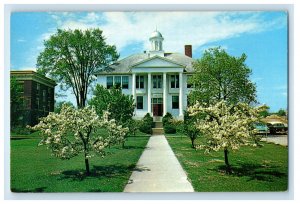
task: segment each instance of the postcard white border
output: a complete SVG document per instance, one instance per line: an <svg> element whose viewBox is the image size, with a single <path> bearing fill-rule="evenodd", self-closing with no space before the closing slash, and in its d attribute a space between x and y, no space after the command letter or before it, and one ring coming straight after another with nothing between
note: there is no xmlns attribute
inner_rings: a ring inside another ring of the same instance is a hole
<svg viewBox="0 0 300 204"><path fill-rule="evenodd" d="M181 5L170 4L164 5L157 4L131 5L126 4L110 5L65 5L55 5L51 4L33 5L14 5L4 5L4 78L9 79L10 55L10 13L17 11L106 11L216 11L269 10L286 10L289 14L289 114L290 120L289 129L291 130L289 133L289 190L286 192L253 192L245 193L241 192L227 193L220 193L216 192L206 193L199 192L191 193L106 193L11 193L9 184L10 180L10 162L9 158L10 154L9 129L9 120L4 120L4 176L5 180L4 193L4 198L10 200L93 200L97 199L104 200L246 200L280 200L293 199L294 195L294 125L293 121L294 117L294 89L293 85L294 69L294 8L293 4L274 4L270 5L252 4L196 4L189 5L185 4ZM9 80L4 80L4 99L9 98ZM9 117L9 101L5 99L4 104L4 115Z"/></svg>

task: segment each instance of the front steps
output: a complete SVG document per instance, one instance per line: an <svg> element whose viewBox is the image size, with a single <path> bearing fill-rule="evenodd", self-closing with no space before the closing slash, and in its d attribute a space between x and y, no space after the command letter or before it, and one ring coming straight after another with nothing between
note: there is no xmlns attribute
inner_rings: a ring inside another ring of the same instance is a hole
<svg viewBox="0 0 300 204"><path fill-rule="evenodd" d="M155 122L155 126L156 127L152 128L152 135L163 135L164 133L163 125L162 122Z"/></svg>

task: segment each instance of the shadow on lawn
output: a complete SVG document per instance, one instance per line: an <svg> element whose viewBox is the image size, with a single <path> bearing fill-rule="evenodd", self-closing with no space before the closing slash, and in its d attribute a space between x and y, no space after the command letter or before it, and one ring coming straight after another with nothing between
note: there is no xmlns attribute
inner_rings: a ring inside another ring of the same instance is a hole
<svg viewBox="0 0 300 204"><path fill-rule="evenodd" d="M39 187L37 188L31 189L21 190L23 189L11 188L12 193L13 192L23 192L27 193L28 191L28 193L33 192L44 192L46 188L47 187Z"/></svg>
<svg viewBox="0 0 300 204"><path fill-rule="evenodd" d="M287 174L279 171L277 166L271 166L265 167L261 165L254 164L248 163L238 163L237 165L231 166L232 173L229 175L241 177L245 176L250 178L249 179L248 181L253 180L269 181L270 182L274 181L274 179L278 178L287 177ZM224 165L220 165L222 166L218 166L215 170L223 172L226 172L226 166Z"/></svg>
<svg viewBox="0 0 300 204"><path fill-rule="evenodd" d="M36 139L38 138L30 137L12 137L9 139L14 140L25 140L32 139Z"/></svg>
<svg viewBox="0 0 300 204"><path fill-rule="evenodd" d="M135 165L108 165L106 166L93 166L93 168L89 176L87 176L83 170L75 170L63 171L61 177L60 175L59 180L69 179L79 181L81 181L88 178L103 178L122 177L126 176L133 171L145 171L146 169L135 167Z"/></svg>
<svg viewBox="0 0 300 204"><path fill-rule="evenodd" d="M126 143L124 147L120 147L123 149L147 149L147 147L141 147L130 145L126 145Z"/></svg>

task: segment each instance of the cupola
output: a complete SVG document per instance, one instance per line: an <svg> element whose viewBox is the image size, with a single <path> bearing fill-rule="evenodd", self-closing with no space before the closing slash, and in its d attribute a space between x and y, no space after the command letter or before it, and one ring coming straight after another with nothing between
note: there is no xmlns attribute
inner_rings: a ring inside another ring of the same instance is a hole
<svg viewBox="0 0 300 204"><path fill-rule="evenodd" d="M151 35L149 39L149 40L151 44L151 49L149 53L151 54L149 55L155 56L153 55L158 55L163 57L164 53L163 48L163 41L164 39L162 35L159 31L155 30Z"/></svg>

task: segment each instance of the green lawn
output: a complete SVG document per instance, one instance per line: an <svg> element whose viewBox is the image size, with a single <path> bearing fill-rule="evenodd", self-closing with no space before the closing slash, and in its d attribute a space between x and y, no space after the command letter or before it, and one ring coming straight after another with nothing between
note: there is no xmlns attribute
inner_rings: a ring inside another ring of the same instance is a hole
<svg viewBox="0 0 300 204"><path fill-rule="evenodd" d="M288 184L288 149L289 148L273 144L261 143L264 147L243 147L238 151L229 153L229 161L232 166L233 172L231 175L226 174L225 171L223 152L214 152L210 155L204 154L204 150L196 150L192 149L190 139L184 136L182 137L178 135L168 135L167 138L169 143L188 176L196 192L241 192L264 191L286 191ZM195 144L199 144L202 140L198 138Z"/></svg>
<svg viewBox="0 0 300 204"><path fill-rule="evenodd" d="M86 177L84 173L85 169L84 159L83 154L69 160L61 160L51 156L51 152L44 146L37 146L39 142L39 135L35 133L27 136L14 135L11 140L11 190L14 192L122 192L149 138L149 136L142 134L128 138L124 149L120 146L116 146L109 149L106 157L102 158L96 156L90 159L91 176Z"/></svg>

